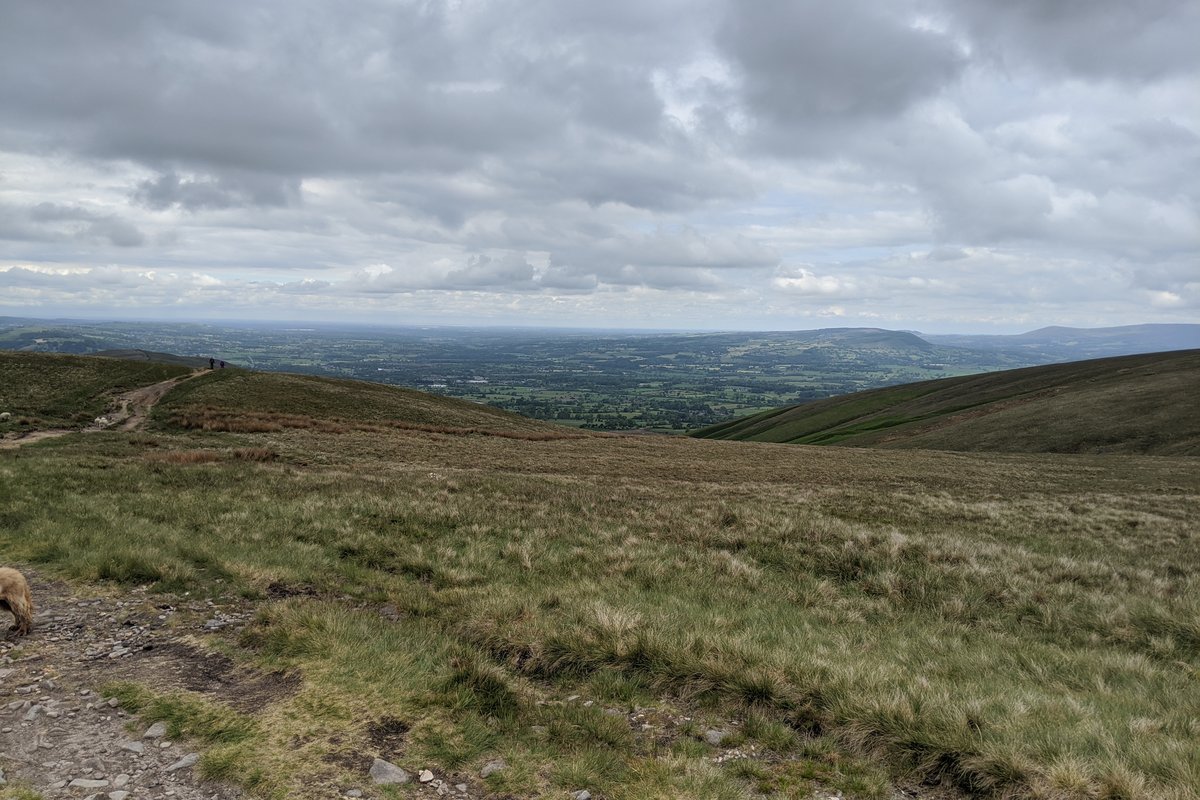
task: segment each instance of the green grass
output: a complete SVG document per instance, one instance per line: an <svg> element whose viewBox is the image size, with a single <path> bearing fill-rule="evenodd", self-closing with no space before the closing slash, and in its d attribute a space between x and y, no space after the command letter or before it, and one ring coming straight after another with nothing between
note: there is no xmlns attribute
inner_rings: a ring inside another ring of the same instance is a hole
<svg viewBox="0 0 1200 800"><path fill-rule="evenodd" d="M1116 452L1173 455L1200 455L1200 412L1193 398L1200 393L1200 351L1183 351L1088 361L937 380L858 393L780 409L705 428L693 434L699 437L751 441L976 451L1041 452Z"/></svg>
<svg viewBox="0 0 1200 800"><path fill-rule="evenodd" d="M0 454L0 557L81 580L207 594L222 602L255 597L255 621L224 649L246 663L302 675L300 688L252 716L233 713L217 697L159 696L136 686L123 690L148 716L173 720L204 743L212 775L237 775L261 797L305 796L306 788L363 778L347 759L380 754L407 768L476 773L484 762L502 756L511 766L486 781L489 791L521 797L558 796L581 787L607 798L807 797L815 781L861 799L889 797L890 779L945 781L973 794L1060 800L1200 799L1200 586L1200 464L1195 459L874 451L638 437L526 440L348 426L342 431L290 428L255 434L158 431L60 439ZM702 735L706 727L723 727L756 757L717 764ZM276 460L187 459L187 452L228 453L252 448L279 454ZM389 719L403 722L403 743L385 752L370 731ZM295 590L293 598L269 600L271 586Z"/></svg>
<svg viewBox="0 0 1200 800"><path fill-rule="evenodd" d="M0 432L51 427L80 427L91 423L93 419L108 410L112 398L119 393L189 373L189 369L179 366L93 357L0 351L0 412L9 412L12 416L8 422L0 422Z"/></svg>
<svg viewBox="0 0 1200 800"><path fill-rule="evenodd" d="M43 800L43 796L36 792L27 788L16 786L5 786L0 788L0 800Z"/></svg>

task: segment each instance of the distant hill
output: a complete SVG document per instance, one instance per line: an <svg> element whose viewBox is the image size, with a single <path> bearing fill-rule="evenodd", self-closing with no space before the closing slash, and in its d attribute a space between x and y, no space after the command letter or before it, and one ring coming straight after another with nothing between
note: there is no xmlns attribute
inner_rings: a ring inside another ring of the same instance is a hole
<svg viewBox="0 0 1200 800"><path fill-rule="evenodd" d="M1014 335L920 335L932 343L977 350L1005 352L1015 357L1038 361L1063 361L1200 348L1200 324L1143 324L1138 325L1098 328L1076 328L1052 326Z"/></svg>
<svg viewBox="0 0 1200 800"><path fill-rule="evenodd" d="M94 352L90 355L134 361L145 361L159 363L173 364L192 367L209 367L209 361L208 357L190 356L183 356L167 353L137 349L111 349Z"/></svg>
<svg viewBox="0 0 1200 800"><path fill-rule="evenodd" d="M934 380L862 392L779 409L704 428L692 435L702 438L869 447L1018 452L1113 452L1200 456L1200 349L1101 359Z"/></svg>

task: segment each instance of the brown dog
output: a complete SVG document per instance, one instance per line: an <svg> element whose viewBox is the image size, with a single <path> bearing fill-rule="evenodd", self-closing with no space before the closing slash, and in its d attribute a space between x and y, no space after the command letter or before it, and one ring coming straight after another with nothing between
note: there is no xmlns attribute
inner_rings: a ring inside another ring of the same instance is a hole
<svg viewBox="0 0 1200 800"><path fill-rule="evenodd" d="M26 635L30 632L33 623L34 607L30 590L27 582L23 575L14 569L0 567L0 610L10 611L14 618L15 623L10 629L19 635Z"/></svg>

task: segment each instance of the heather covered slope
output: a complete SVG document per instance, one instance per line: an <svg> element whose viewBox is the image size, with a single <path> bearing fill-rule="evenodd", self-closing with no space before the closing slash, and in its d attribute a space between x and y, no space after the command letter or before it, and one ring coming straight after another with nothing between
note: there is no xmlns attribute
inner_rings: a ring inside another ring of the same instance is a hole
<svg viewBox="0 0 1200 800"><path fill-rule="evenodd" d="M1084 361L937 380L880 389L780 409L702 429L695 435L706 438L809 444L835 444L860 447L920 448L970 451L1136 453L1164 455L1199 455L1200 447L1200 351L1192 350Z"/></svg>
<svg viewBox="0 0 1200 800"><path fill-rule="evenodd" d="M422 427L430 429L463 430L525 436L573 436L588 435L550 423L537 421L485 405L377 383L285 373L253 372L231 368L214 370L169 393L158 406L156 417L165 424L199 429L249 432L288 428L367 426Z"/></svg>

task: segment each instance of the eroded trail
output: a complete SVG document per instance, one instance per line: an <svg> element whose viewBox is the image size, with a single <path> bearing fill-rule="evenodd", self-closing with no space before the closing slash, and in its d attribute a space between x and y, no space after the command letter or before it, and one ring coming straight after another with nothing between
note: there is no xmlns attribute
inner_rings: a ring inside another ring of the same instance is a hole
<svg viewBox="0 0 1200 800"><path fill-rule="evenodd" d="M0 785L23 786L46 798L176 798L180 800L230 800L243 796L236 788L202 781L197 773L198 754L191 743L176 741L132 717L101 694L101 686L131 678L155 688L197 691L236 701L243 686L261 703L264 681L278 692L290 691L286 682L270 681L271 676L243 676L222 656L203 652L187 641L189 633L205 630L205 620L218 619L230 625L239 614L221 612L204 601L164 603L167 598L133 590L120 599L80 597L62 582L45 580L27 571L39 609L31 636L19 639L0 637ZM222 677L218 685L212 685L212 673Z"/></svg>
<svg viewBox="0 0 1200 800"><path fill-rule="evenodd" d="M52 429L33 431L17 438L0 438L0 449L13 449L46 439L77 432L90 433L106 430L132 431L141 429L146 423L153 407L175 386L204 374L206 370L198 370L190 374L173 378L116 395L109 411L87 427L78 430L70 429Z"/></svg>

